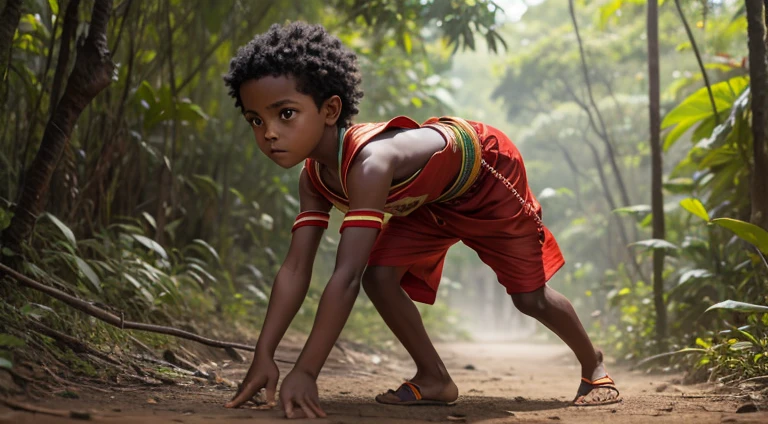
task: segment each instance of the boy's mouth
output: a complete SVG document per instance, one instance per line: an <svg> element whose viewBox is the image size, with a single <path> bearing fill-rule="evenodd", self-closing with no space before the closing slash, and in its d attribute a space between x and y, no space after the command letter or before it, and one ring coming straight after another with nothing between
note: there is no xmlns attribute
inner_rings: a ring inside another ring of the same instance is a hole
<svg viewBox="0 0 768 424"><path fill-rule="evenodd" d="M278 153L283 153L287 152L285 150L277 149L271 149L271 153L273 154Z"/></svg>

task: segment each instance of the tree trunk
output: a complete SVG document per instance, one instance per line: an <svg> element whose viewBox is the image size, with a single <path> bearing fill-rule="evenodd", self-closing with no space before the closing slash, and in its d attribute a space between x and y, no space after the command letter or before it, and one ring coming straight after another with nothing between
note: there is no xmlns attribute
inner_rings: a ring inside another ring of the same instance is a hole
<svg viewBox="0 0 768 424"><path fill-rule="evenodd" d="M751 214L750 222L768 230L768 149L766 143L766 135L768 131L768 66L766 54L765 26L766 14L762 0L746 0L746 10L748 26L748 40L751 96L754 165L752 173Z"/></svg>
<svg viewBox="0 0 768 424"><path fill-rule="evenodd" d="M658 0L648 0L647 21L647 35L649 82L649 110L652 186L651 191L653 226L652 234L654 239L665 239L665 226L663 204L662 181L662 159L660 129L661 120L660 115L660 82L659 59L658 26ZM666 334L667 326L666 307L664 299L664 290L663 271L665 252L660 249L653 249L653 281L654 301L656 316L655 326L657 349L666 352Z"/></svg>
<svg viewBox="0 0 768 424"><path fill-rule="evenodd" d="M62 27L59 55L50 96L50 117L55 111L61 89L61 85L68 66L70 54L71 41L74 39L78 23L78 13L80 0L70 0L67 6L64 18L64 23Z"/></svg>
<svg viewBox="0 0 768 424"><path fill-rule="evenodd" d="M43 209L44 201L52 175L63 151L68 142L77 120L82 112L95 96L110 84L114 66L111 62L107 44L106 31L112 8L112 0L99 0L94 3L88 35L84 42L78 49L77 56L73 70L68 79L65 91L46 127L40 147L32 163L27 171L27 177L11 224L3 234L3 245L18 251L19 244L28 237L39 214Z"/></svg>
<svg viewBox="0 0 768 424"><path fill-rule="evenodd" d="M9 62L10 62L11 49L14 35L19 23L22 11L21 7L23 0L7 0L5 6L0 14L0 81L4 81Z"/></svg>

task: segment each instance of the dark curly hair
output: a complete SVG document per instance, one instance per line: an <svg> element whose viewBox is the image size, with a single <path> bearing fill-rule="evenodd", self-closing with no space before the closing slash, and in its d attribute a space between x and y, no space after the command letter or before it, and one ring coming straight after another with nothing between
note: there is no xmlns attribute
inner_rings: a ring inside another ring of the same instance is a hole
<svg viewBox="0 0 768 424"><path fill-rule="evenodd" d="M284 26L275 24L265 33L258 35L246 45L238 49L236 56L231 60L229 73L225 75L224 80L229 89L229 93L235 100L235 107L244 108L238 91L242 83L250 79L257 79L267 76L293 76L297 81L297 90L312 97L319 109L325 100L334 95L338 95L342 101L342 108L339 118L339 125L347 126L351 125L351 117L359 112L357 105L364 94L360 88L361 78L357 65L356 55L344 46L338 38L330 35L321 25L313 25L303 22L294 22Z"/></svg>

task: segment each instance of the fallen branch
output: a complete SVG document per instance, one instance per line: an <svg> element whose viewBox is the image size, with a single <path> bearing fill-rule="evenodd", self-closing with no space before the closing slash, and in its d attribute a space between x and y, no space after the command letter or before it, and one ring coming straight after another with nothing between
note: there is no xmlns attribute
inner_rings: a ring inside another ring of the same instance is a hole
<svg viewBox="0 0 768 424"><path fill-rule="evenodd" d="M19 403L11 400L10 399L0 398L0 402L12 409L59 417L86 420L91 420L91 414L87 412L58 410L39 407L31 405Z"/></svg>
<svg viewBox="0 0 768 424"><path fill-rule="evenodd" d="M171 327L128 321L90 303L51 287L31 279L0 263L0 271L14 279L17 283L44 293L70 306L113 326L123 329L136 330L168 335L190 340L212 347L238 349L253 352L254 346L217 340L206 338L190 332ZM296 362L283 359L275 358L275 361L292 364Z"/></svg>
<svg viewBox="0 0 768 424"><path fill-rule="evenodd" d="M61 333L46 326L36 321L32 320L30 322L34 330L42 334L55 339L67 346L75 353L83 353L90 354L114 365L122 365L121 363L103 353L91 347L87 344L68 335Z"/></svg>
<svg viewBox="0 0 768 424"><path fill-rule="evenodd" d="M750 378L743 380L737 382L739 383L751 382L758 381L768 381L768 375L764 376L759 376Z"/></svg>

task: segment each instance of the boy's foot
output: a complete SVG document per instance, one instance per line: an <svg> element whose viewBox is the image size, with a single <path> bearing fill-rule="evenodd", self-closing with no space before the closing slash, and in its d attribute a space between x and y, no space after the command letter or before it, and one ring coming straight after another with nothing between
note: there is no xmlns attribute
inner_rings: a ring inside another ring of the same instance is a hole
<svg viewBox="0 0 768 424"><path fill-rule="evenodd" d="M597 353L598 364L592 372L589 377L583 377L573 402L573 406L595 406L613 404L623 401L613 379L607 373L603 361L603 354L599 350Z"/></svg>
<svg viewBox="0 0 768 424"><path fill-rule="evenodd" d="M383 404L409 406L421 405L448 406L454 405L455 401L458 397L458 387L451 381L442 387L434 386L425 386L425 391L418 385L410 381L406 381L396 390L390 390L375 397L376 401Z"/></svg>

